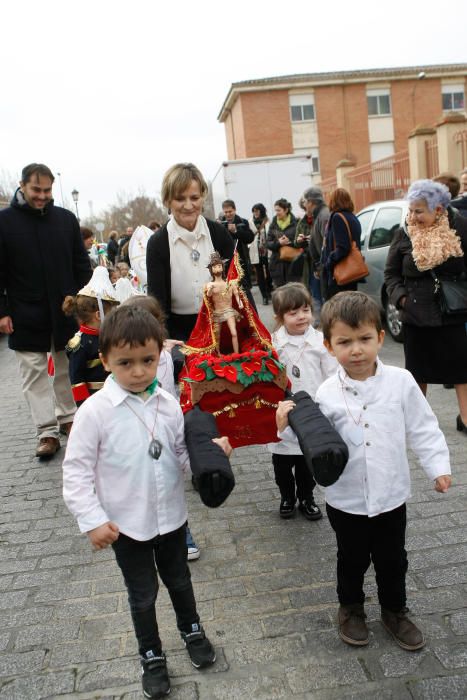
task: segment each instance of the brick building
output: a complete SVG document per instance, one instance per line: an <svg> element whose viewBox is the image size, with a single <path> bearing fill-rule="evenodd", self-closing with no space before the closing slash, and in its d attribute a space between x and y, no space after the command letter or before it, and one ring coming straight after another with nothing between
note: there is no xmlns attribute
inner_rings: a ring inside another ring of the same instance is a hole
<svg viewBox="0 0 467 700"><path fill-rule="evenodd" d="M338 162L344 159L351 160L360 165L383 158L406 148L408 134L419 124L431 125L448 112L456 111L465 114L467 64L454 64L306 74L243 81L232 84L218 117L225 126L228 156L229 160L279 155L302 154L311 155L313 172L322 179L333 176Z"/></svg>

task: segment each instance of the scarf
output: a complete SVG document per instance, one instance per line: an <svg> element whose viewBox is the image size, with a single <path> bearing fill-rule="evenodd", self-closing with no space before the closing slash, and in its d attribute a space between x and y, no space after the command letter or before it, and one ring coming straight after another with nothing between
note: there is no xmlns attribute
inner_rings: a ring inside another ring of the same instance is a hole
<svg viewBox="0 0 467 700"><path fill-rule="evenodd" d="M291 221L291 214L289 213L283 220L277 219L276 218L277 224L278 226L281 231L283 231L290 225Z"/></svg>
<svg viewBox="0 0 467 700"><path fill-rule="evenodd" d="M426 271L438 266L445 262L449 257L463 257L464 254L462 249L460 240L455 231L450 228L447 212L444 212L432 226L425 228L419 228L415 225L407 224L408 235L412 244L412 255L416 266L419 271Z"/></svg>

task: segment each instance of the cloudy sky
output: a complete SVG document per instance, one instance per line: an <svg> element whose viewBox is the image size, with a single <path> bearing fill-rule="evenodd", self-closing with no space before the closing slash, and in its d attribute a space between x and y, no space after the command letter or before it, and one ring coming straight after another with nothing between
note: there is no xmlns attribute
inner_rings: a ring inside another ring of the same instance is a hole
<svg viewBox="0 0 467 700"><path fill-rule="evenodd" d="M331 3L264 0L203 0L194 1L118 0L49 0L45 2L4 0L1 12L0 170L17 178L23 165L34 160L47 163L55 173L60 172L65 198L75 187L80 193L80 215L85 216L92 201L95 213L115 200L117 192L158 194L163 173L174 161L193 160L211 180L226 155L224 129L216 119L231 82L283 74L442 63L466 62L467 2L450 5L444 21L428 2L394 0L390 4L335 0ZM54 196L60 205L60 191L57 183Z"/></svg>

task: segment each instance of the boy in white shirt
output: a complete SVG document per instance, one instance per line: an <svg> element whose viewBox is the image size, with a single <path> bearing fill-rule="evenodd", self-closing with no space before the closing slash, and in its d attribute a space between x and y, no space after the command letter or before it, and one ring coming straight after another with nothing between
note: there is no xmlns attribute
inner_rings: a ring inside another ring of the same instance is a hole
<svg viewBox="0 0 467 700"><path fill-rule="evenodd" d="M410 497L410 476L406 442L416 454L429 478L433 480L437 491L445 493L451 484L448 448L435 416L413 377L407 370L383 365L377 356L384 339L379 308L366 294L351 291L338 293L323 306L321 318L325 347L338 360L340 367L336 374L323 383L316 394L316 402L348 445L349 459L344 471L336 483L326 488L326 511L337 538L337 592L340 605L338 616L340 638L349 644L360 646L368 644L368 629L365 621L363 584L364 576L372 560L375 570L383 625L403 649L412 651L422 648L425 643L422 633L407 617L405 580L407 568L407 556L405 548L406 502ZM294 407L290 400L279 404L277 415L279 435L286 429L288 412Z"/></svg>
<svg viewBox="0 0 467 700"><path fill-rule="evenodd" d="M158 582L156 569L169 592L176 615L177 625L194 666L200 668L214 663L216 655L199 621L188 565L185 539L186 507L184 492L183 471L190 467L185 443L183 414L177 400L159 386L156 376L163 339L162 327L148 311L134 306L121 306L105 318L100 330L100 355L105 369L111 373L101 390L89 398L78 411L68 442L63 468L63 494L66 505L77 519L81 532L86 532L96 550L112 545L125 581L143 672L143 690L146 698L159 698L171 691L155 613ZM232 452L226 437L215 440L228 456Z"/></svg>

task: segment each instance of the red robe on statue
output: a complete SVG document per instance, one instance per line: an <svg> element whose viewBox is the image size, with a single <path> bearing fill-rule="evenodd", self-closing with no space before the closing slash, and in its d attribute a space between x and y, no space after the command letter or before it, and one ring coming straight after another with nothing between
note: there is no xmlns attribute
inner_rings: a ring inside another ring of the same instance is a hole
<svg viewBox="0 0 467 700"><path fill-rule="evenodd" d="M213 310L211 298L205 293L195 326L183 350L186 355L185 365L180 375L181 393L180 401L184 414L198 404L201 409L214 415L220 435L228 436L233 447L278 441L275 416L278 401L283 400L288 383L285 370L272 346L270 333L262 323L243 290L239 287L239 293L244 308L239 308L233 294L232 305L242 318L236 322L240 353L232 353L231 335L226 323L222 323L218 335L213 320ZM236 252L228 270L227 281L240 280L243 274Z"/></svg>

